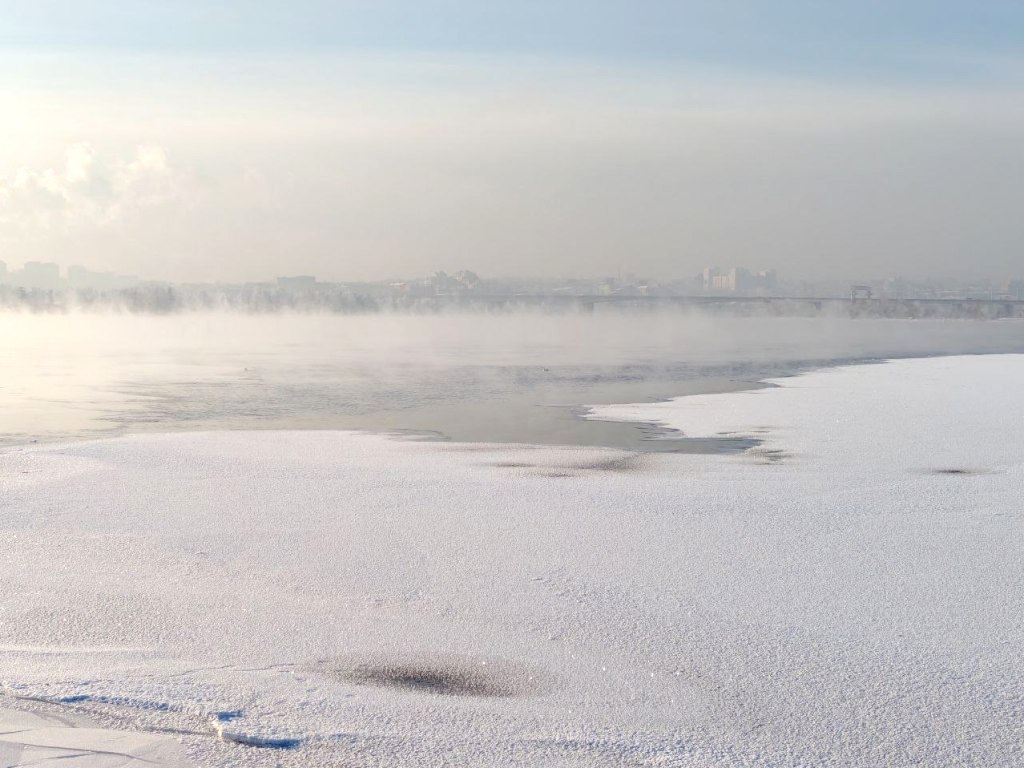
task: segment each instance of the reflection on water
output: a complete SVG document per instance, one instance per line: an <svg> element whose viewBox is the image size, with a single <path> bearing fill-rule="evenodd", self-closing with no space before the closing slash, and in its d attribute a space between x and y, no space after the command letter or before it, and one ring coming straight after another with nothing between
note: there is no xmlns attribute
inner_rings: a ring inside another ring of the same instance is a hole
<svg viewBox="0 0 1024 768"><path fill-rule="evenodd" d="M677 444L664 433L645 426L584 421L577 417L583 404L648 401L682 394L749 387L755 380L833 361L941 353L1024 351L1022 324L1012 322L709 318L676 314L609 315L327 316L314 315L264 316L201 314L166 317L127 315L0 315L0 442L10 443L182 429L347 428L425 433L454 440L602 445L642 449L718 450L730 444Z"/></svg>

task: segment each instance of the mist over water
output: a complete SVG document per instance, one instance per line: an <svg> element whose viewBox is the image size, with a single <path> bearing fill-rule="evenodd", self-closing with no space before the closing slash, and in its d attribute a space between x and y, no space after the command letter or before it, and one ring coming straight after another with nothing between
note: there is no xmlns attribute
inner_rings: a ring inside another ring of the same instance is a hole
<svg viewBox="0 0 1024 768"><path fill-rule="evenodd" d="M746 387L760 379L835 362L921 355L1024 351L1024 325L1018 322L858 320L811 318L726 318L699 314L610 312L593 314L285 315L192 314L167 317L84 314L56 315L0 314L0 441L7 443L114 435L126 432L223 429L355 429L427 433L456 440L624 445L620 427L578 420L579 405L654 400L682 394Z"/></svg>

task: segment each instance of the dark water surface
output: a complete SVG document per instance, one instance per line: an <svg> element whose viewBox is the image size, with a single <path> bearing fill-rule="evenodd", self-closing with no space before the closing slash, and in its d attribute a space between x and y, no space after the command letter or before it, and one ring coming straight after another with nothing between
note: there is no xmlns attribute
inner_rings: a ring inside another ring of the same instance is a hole
<svg viewBox="0 0 1024 768"><path fill-rule="evenodd" d="M1024 323L1005 321L927 321L790 318L710 318L697 315L610 313L606 315L501 315L251 316L219 314L154 317L124 315L0 316L0 444L91 438L149 431L244 429L353 429L403 433L453 441L607 446L640 451L721 451L748 447L735 440L692 440L650 425L582 420L586 405L654 401L680 395L749 389L761 380L837 363L922 355L1024 351Z"/></svg>

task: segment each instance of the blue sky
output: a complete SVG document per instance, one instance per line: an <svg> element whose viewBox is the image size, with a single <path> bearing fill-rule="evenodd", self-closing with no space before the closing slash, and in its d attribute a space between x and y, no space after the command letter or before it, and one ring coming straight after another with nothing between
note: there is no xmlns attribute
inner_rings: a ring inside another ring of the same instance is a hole
<svg viewBox="0 0 1024 768"><path fill-rule="evenodd" d="M991 76L991 61L1020 56L1024 37L1024 3L999 0L964 2L909 0L771 0L739 2L735 0L587 0L522 0L500 3L471 0L341 0L200 2L191 0L4 0L1 39L6 45L150 52L334 52L373 51L472 53L576 57L613 61L660 60L667 64L685 62L737 70L821 77L943 80Z"/></svg>

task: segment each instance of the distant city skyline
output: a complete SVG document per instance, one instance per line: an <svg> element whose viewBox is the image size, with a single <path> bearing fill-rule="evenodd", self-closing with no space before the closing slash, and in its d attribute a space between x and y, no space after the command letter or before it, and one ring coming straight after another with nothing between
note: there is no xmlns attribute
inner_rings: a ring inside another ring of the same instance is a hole
<svg viewBox="0 0 1024 768"><path fill-rule="evenodd" d="M261 280L167 281L145 276L99 271L81 264L63 265L57 262L29 261L14 269L0 259L0 286L48 291L118 291L139 286L246 286L278 289L287 293L301 294L333 286L351 286L378 295L409 298L453 294L505 295L523 290L540 294L595 295L683 296L687 295L800 296L873 295L874 291L893 298L915 298L951 296L1024 299L1024 276L998 281L980 278L972 281L921 279L896 275L864 276L858 281L806 281L797 276L782 276L774 269L752 270L742 266L722 267L710 264L695 275L679 278L623 273L616 275L567 275L551 278L540 277L481 276L470 270L459 270L450 274L443 270L436 270L425 275L406 275L377 280L334 280L306 274L278 275Z"/></svg>

